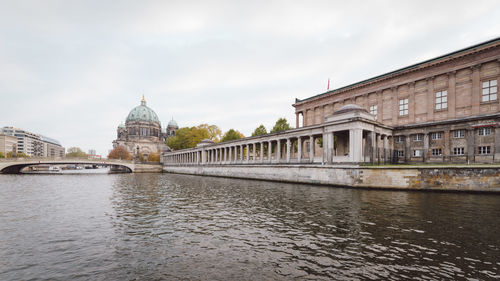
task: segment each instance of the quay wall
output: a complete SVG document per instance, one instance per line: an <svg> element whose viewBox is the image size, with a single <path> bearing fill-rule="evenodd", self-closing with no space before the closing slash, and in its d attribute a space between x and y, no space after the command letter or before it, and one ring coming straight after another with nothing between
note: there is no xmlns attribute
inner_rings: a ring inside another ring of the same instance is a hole
<svg viewBox="0 0 500 281"><path fill-rule="evenodd" d="M495 192L500 192L500 166L489 166L475 167L467 166L445 167L430 166L410 167L363 167L352 165L338 166L316 165L195 165L170 165L166 164L162 167L164 172L171 173L251 179L298 183L317 184L335 186L380 189L425 190L454 191Z"/></svg>
<svg viewBox="0 0 500 281"><path fill-rule="evenodd" d="M162 165L160 164L135 164L135 166L133 172L136 173L161 173L163 172Z"/></svg>

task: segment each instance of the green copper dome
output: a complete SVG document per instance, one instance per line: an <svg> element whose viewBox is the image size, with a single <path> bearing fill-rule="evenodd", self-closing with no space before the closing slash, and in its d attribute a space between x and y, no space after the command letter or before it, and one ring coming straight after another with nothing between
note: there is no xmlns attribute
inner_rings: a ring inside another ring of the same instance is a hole
<svg viewBox="0 0 500 281"><path fill-rule="evenodd" d="M160 124L158 117L154 111L148 107L146 106L146 102L144 98L143 96L143 98L140 105L132 109L128 115L126 119L126 122L136 121L149 122Z"/></svg>

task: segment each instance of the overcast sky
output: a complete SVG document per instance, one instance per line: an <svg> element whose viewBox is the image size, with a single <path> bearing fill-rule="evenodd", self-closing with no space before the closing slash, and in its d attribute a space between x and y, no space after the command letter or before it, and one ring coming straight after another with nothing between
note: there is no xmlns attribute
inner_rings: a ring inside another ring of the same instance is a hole
<svg viewBox="0 0 500 281"><path fill-rule="evenodd" d="M226 1L14 1L0 0L0 126L15 126L59 140L66 148L76 146L87 152L91 147L104 156L111 149L117 126L124 121L130 110L139 104L143 92L149 105L157 114L164 125L173 117L181 127L205 123L218 125L224 132L233 127L248 136L261 123L269 130L278 118L285 117L295 127L295 117L292 105L296 98L306 98L326 91L327 79L331 78L331 88L337 88L500 36L500 1Z"/></svg>

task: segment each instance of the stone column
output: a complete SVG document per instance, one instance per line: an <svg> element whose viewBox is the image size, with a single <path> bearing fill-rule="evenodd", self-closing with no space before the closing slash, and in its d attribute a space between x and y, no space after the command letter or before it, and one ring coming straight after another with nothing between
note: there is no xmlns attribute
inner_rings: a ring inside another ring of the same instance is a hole
<svg viewBox="0 0 500 281"><path fill-rule="evenodd" d="M233 162L232 153L232 151L233 147L231 146L227 149L229 149L229 163Z"/></svg>
<svg viewBox="0 0 500 281"><path fill-rule="evenodd" d="M279 138L277 141L277 158L276 156L277 163L279 163L281 159L281 142Z"/></svg>
<svg viewBox="0 0 500 281"><path fill-rule="evenodd" d="M253 150L252 153L253 157L252 162L254 162L255 164L256 160L256 144L255 142L251 145L253 146Z"/></svg>
<svg viewBox="0 0 500 281"><path fill-rule="evenodd" d="M250 153L248 152L250 152L249 149L250 148L249 144L246 144L246 162L249 162Z"/></svg>
<svg viewBox="0 0 500 281"><path fill-rule="evenodd" d="M450 139L450 130L445 130L443 134L444 145L442 158L443 156L443 162L450 161L451 159L450 154L451 156L450 149L450 144L451 146Z"/></svg>
<svg viewBox="0 0 500 281"><path fill-rule="evenodd" d="M411 124L415 122L415 110L416 106L415 99L415 83L413 82L409 83L408 84L409 91L408 104L408 111L409 121L408 119L409 124Z"/></svg>
<svg viewBox="0 0 500 281"><path fill-rule="evenodd" d="M327 133L323 133L322 136L323 143L322 152L322 164L328 162L328 140Z"/></svg>
<svg viewBox="0 0 500 281"><path fill-rule="evenodd" d="M297 160L299 164L301 162L302 154L302 140L300 136L299 136L297 140L298 149L297 156Z"/></svg>
<svg viewBox="0 0 500 281"><path fill-rule="evenodd" d="M388 137L387 135L382 135L383 143L383 154L384 164L387 163L388 157L389 148Z"/></svg>
<svg viewBox="0 0 500 281"><path fill-rule="evenodd" d="M434 85L434 77L431 77L427 79L427 122L435 121L434 120L435 98Z"/></svg>
<svg viewBox="0 0 500 281"><path fill-rule="evenodd" d="M474 163L475 161L475 130L472 128L468 128L466 137L467 139L467 159L468 163Z"/></svg>
<svg viewBox="0 0 500 281"><path fill-rule="evenodd" d="M271 163L272 159L272 141L268 141L268 162Z"/></svg>
<svg viewBox="0 0 500 281"><path fill-rule="evenodd" d="M298 112L294 113L296 114L296 128L299 128L299 117L300 113Z"/></svg>
<svg viewBox="0 0 500 281"><path fill-rule="evenodd" d="M498 162L500 162L500 126L499 128L498 126L494 128L495 135L494 133L495 138L495 142L494 147L492 152L494 156L494 160L493 161L497 163Z"/></svg>
<svg viewBox="0 0 500 281"><path fill-rule="evenodd" d="M312 136L309 136L309 157L310 163L313 163L314 161L315 149L314 136L310 135Z"/></svg>
<svg viewBox="0 0 500 281"><path fill-rule="evenodd" d="M243 145L240 145L240 161L243 162L244 152L244 150Z"/></svg>
<svg viewBox="0 0 500 281"><path fill-rule="evenodd" d="M424 147L423 152L423 156L422 158L424 163L426 162L428 158L429 144L429 133L427 132L424 133L423 143Z"/></svg>
<svg viewBox="0 0 500 281"><path fill-rule="evenodd" d="M399 110L399 99L397 93L397 87L392 87L391 90L391 95L393 104L392 119L392 125L395 126L398 124Z"/></svg>
<svg viewBox="0 0 500 281"><path fill-rule="evenodd" d="M456 75L455 77L456 71L451 71L453 72L448 73L448 87L447 91L448 111L448 118L451 119L455 118L456 114L455 112L456 106Z"/></svg>
<svg viewBox="0 0 500 281"><path fill-rule="evenodd" d="M286 162L289 163L290 163L291 155L291 143L290 138L287 138L286 141Z"/></svg>
<svg viewBox="0 0 500 281"><path fill-rule="evenodd" d="M375 131L371 131L370 133L371 149L371 163L375 163L376 161L376 156L377 142L376 135Z"/></svg>
<svg viewBox="0 0 500 281"><path fill-rule="evenodd" d="M260 161L262 164L264 157L264 143L262 142L260 142Z"/></svg>
<svg viewBox="0 0 500 281"><path fill-rule="evenodd" d="M410 148L411 144L410 141L411 143L410 135L408 134L404 136L405 138L405 153L404 157L405 159L405 163L408 163L410 160L412 155L411 154Z"/></svg>
<svg viewBox="0 0 500 281"><path fill-rule="evenodd" d="M481 65L480 64L472 67L472 110L471 115L474 115L479 114L480 111L479 108L481 100L481 94L482 88L480 84L480 69Z"/></svg>

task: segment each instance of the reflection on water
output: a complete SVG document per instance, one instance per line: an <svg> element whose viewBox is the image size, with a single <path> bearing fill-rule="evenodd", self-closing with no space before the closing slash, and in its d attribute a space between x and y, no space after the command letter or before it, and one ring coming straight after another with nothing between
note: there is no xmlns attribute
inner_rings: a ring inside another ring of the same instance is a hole
<svg viewBox="0 0 500 281"><path fill-rule="evenodd" d="M168 279L209 280L260 279L284 280L293 279L376 279L389 280L500 279L500 243L499 232L500 196L490 195L381 191L359 190L229 179L163 174L120 174L118 175L0 176L0 280L39 279L149 280Z"/></svg>

